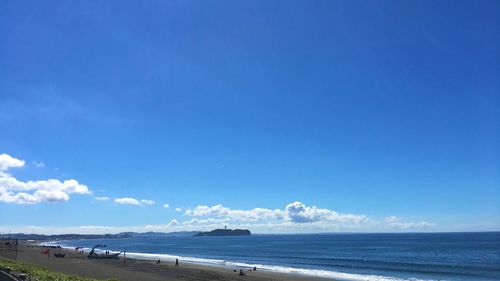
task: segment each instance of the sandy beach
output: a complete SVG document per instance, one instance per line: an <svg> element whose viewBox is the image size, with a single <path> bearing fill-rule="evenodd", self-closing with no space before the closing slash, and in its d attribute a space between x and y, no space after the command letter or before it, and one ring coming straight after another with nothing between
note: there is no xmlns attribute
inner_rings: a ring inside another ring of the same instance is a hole
<svg viewBox="0 0 500 281"><path fill-rule="evenodd" d="M101 279L115 278L122 281L137 281L146 280L150 281L187 280L239 280L272 281L290 280L294 281L311 280L333 280L321 278L290 274L282 274L276 273L244 270L247 276L238 276L239 269L235 268L234 269L186 263L180 261L180 265L177 269L172 262L163 262L159 265L154 261L127 259L124 264L123 259L103 260L94 260L86 258L86 255L79 255L75 252L70 250L60 250L66 254L65 258L56 258L52 256L54 249L51 249L51 257L49 258L40 252L47 248L33 245L23 245L18 254L18 260L40 265L57 272Z"/></svg>

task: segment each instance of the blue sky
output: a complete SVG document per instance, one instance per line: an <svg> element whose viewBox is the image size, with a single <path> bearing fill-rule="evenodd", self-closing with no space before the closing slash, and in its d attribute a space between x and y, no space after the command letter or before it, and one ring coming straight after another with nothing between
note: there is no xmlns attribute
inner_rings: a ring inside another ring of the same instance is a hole
<svg viewBox="0 0 500 281"><path fill-rule="evenodd" d="M222 225L247 227L258 232L389 231L447 231L500 230L500 33L500 3L493 1L223 1L47 1L40 2L2 1L0 9L0 157L0 231L61 232L116 232L124 230L171 231L189 229L208 229Z"/></svg>

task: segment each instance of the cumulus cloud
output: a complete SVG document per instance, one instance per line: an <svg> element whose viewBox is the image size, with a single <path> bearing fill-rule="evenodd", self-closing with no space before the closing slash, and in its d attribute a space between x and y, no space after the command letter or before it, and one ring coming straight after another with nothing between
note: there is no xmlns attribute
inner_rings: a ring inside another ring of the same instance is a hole
<svg viewBox="0 0 500 281"><path fill-rule="evenodd" d="M255 208L246 210L228 208L219 204L211 206L203 205L187 209L184 214L192 219L180 223L186 227L196 225L213 225L215 226L228 223L242 227L246 226L253 229L264 229L264 232L272 232L272 230L283 232L326 231L346 230L353 231L382 230L393 229L403 230L424 228L435 225L428 222L403 222L400 218L393 216L380 220L374 219L362 214L350 214L340 213L331 209L321 208L314 206L308 206L299 201L295 201L288 204L282 209Z"/></svg>
<svg viewBox="0 0 500 281"><path fill-rule="evenodd" d="M309 207L306 206L302 203L297 201L291 203L286 206L285 211L287 215L287 219L297 223L314 222L324 220L328 220L337 214L337 212L326 209L320 209L315 206Z"/></svg>
<svg viewBox="0 0 500 281"><path fill-rule="evenodd" d="M364 215L344 214L340 214L332 210L319 208L315 206L309 207L300 202L296 201L287 205L285 209L285 215L286 219L290 220L296 223L301 223L321 221L333 221L342 222L357 223L361 223L369 219Z"/></svg>
<svg viewBox="0 0 500 281"><path fill-rule="evenodd" d="M114 199L114 202L119 204L130 205L151 205L155 204L155 201L146 199L143 199L139 200L134 198L128 197L121 197L123 198L118 198Z"/></svg>
<svg viewBox="0 0 500 281"><path fill-rule="evenodd" d="M176 209L175 207L175 211L178 212L182 212L182 208L177 207Z"/></svg>
<svg viewBox="0 0 500 281"><path fill-rule="evenodd" d="M229 208L225 207L221 205L215 205L211 207L204 205L200 205L193 209L189 209L184 212L188 216L209 216L224 217L239 221L254 221L266 219L273 219L282 218L284 213L280 209L273 210L262 208L256 208L249 210L233 210Z"/></svg>
<svg viewBox="0 0 500 281"><path fill-rule="evenodd" d="M6 174L6 171L10 168L17 168L22 167L25 165L25 161L23 160L17 159L6 154L0 154L0 175L2 174Z"/></svg>
<svg viewBox="0 0 500 281"><path fill-rule="evenodd" d="M165 208L169 208L169 204L164 204L163 207Z"/></svg>
<svg viewBox="0 0 500 281"><path fill-rule="evenodd" d="M14 228L16 232L23 232L52 234L57 233L72 233L93 234L116 233L130 231L140 232L153 231L160 232L183 231L196 231L220 228L226 225L231 228L249 229L255 233L304 233L345 231L362 232L385 231L414 231L425 230L425 225L430 223L416 222L418 223L405 222L399 217L392 216L380 220L368 219L362 223L349 223L334 221L326 219L299 223L287 218L277 219L265 221L235 221L227 217L193 217L184 221L180 221L176 219L171 219L168 223L162 224L151 224L135 226L102 226L98 225L54 227L36 226ZM12 226L7 227L0 225L0 230L12 230ZM406 225L394 225L393 228L387 225L391 223L408 224Z"/></svg>
<svg viewBox="0 0 500 281"><path fill-rule="evenodd" d="M319 208L315 206L310 207L300 202L296 201L287 205L283 210L277 209L255 208L247 210L235 210L219 205L215 205L210 207L205 205L200 205L192 209L185 210L185 215L197 217L207 217L211 216L227 218L236 221L251 221L274 220L284 220L296 223L307 223L321 221L334 221L342 223L360 223L368 219L365 215L340 214L332 210Z"/></svg>
<svg viewBox="0 0 500 281"><path fill-rule="evenodd" d="M87 186L78 182L77 180L71 179L62 181L55 179L22 181L15 178L9 173L9 169L14 168L19 168L24 167L26 161L18 159L6 154L0 154L0 201L2 202L20 204L34 204L42 202L47 202L68 201L70 198L70 194L90 194L91 192Z"/></svg>

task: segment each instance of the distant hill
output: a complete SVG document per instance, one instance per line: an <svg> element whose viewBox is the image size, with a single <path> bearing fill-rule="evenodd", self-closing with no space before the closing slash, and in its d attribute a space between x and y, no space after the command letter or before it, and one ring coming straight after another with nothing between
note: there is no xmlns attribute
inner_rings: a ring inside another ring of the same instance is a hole
<svg viewBox="0 0 500 281"><path fill-rule="evenodd" d="M124 232L116 234L64 234L52 235L32 234L16 233L9 236L14 239L27 240L67 240L90 239L106 239L129 238L161 238L166 237L189 236L193 236L199 233L198 231L182 231L178 232L171 232L167 233L159 232L146 232L142 233L134 232Z"/></svg>
<svg viewBox="0 0 500 281"><path fill-rule="evenodd" d="M217 229L207 232L200 232L194 235L195 236L246 236L251 235L250 231L246 229Z"/></svg>
<svg viewBox="0 0 500 281"><path fill-rule="evenodd" d="M195 235L199 233L199 231L181 231L177 232L171 232L167 233L161 232L147 232L143 233L131 232L125 232L117 234L119 239L120 238L161 238L165 237L184 236L191 236Z"/></svg>

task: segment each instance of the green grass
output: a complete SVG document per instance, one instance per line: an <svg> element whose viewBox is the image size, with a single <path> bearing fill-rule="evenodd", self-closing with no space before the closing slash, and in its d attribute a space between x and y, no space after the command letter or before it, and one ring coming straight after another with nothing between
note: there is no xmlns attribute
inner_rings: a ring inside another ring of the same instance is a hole
<svg viewBox="0 0 500 281"><path fill-rule="evenodd" d="M38 265L22 262L16 261L0 258L0 269L7 267L11 268L13 272L20 273L26 273L31 276L31 280L42 281L97 281L100 279L87 278L74 275L70 275L61 273L54 272L47 269ZM117 279L107 279L108 281L112 281Z"/></svg>

